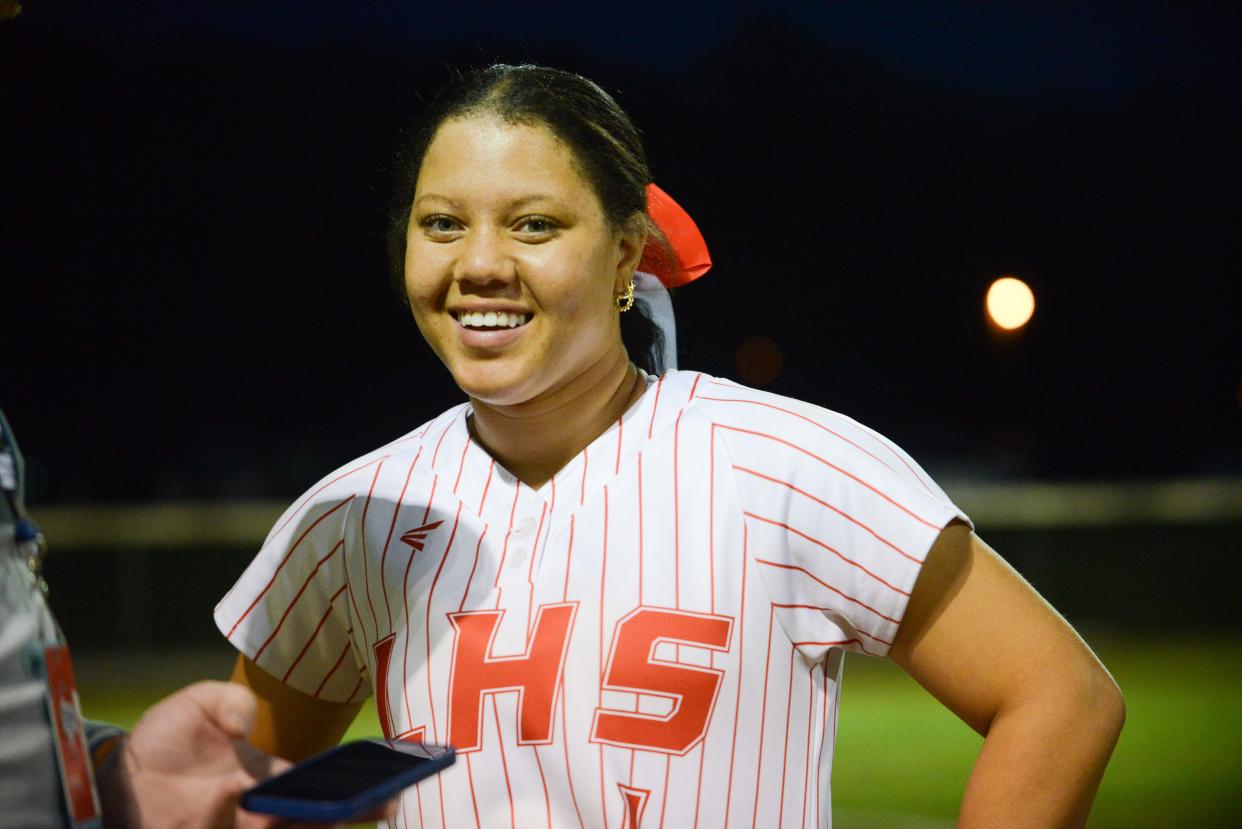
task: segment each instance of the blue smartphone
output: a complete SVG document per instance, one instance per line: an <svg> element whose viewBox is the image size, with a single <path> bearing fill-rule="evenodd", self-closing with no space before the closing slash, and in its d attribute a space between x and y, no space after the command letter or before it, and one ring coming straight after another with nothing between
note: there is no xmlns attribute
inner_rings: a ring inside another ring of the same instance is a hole
<svg viewBox="0 0 1242 829"><path fill-rule="evenodd" d="M240 802L243 809L292 819L331 822L347 820L374 810L406 788L454 763L455 751L451 746L373 739L342 744L308 759L244 792Z"/></svg>

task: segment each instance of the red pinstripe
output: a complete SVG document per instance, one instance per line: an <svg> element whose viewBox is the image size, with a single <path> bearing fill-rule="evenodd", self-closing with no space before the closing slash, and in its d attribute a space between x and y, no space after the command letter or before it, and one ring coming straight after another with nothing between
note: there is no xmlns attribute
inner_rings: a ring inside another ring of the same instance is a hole
<svg viewBox="0 0 1242 829"><path fill-rule="evenodd" d="M653 436L654 423L658 409L659 400L662 387L664 380L664 375L661 375L656 382L656 389L653 401L651 417L649 424L648 436L649 440Z"/></svg>
<svg viewBox="0 0 1242 829"><path fill-rule="evenodd" d="M620 470L621 454L623 439L623 431L624 415L618 419L617 424L618 433L617 438L617 448L614 475L619 474Z"/></svg>
<svg viewBox="0 0 1242 829"><path fill-rule="evenodd" d="M314 579L323 565L342 548L344 543L343 538L328 554L318 561L297 592L287 606L284 612L268 637L252 658L256 664L276 636L294 607L307 588Z"/></svg>
<svg viewBox="0 0 1242 829"><path fill-rule="evenodd" d="M849 565L856 568L884 586L904 596L909 597L910 593L892 584L877 574L855 561L849 558L836 549L820 540L782 522L746 511L744 516L772 525L777 526L833 554Z"/></svg>
<svg viewBox="0 0 1242 829"><path fill-rule="evenodd" d="M305 538L324 520L330 515L353 500L355 496L351 495L327 511L312 523L295 542L274 570L272 576L255 598L230 629L226 638L230 639L240 625L272 586L281 570Z"/></svg>
<svg viewBox="0 0 1242 829"><path fill-rule="evenodd" d="M789 671L784 744L782 754L781 791L779 802L778 819L776 825L781 826L783 819L783 811L787 774L788 752L788 745L791 717L793 677L796 648L791 647Z"/></svg>
<svg viewBox="0 0 1242 829"><path fill-rule="evenodd" d="M464 608L465 600L469 594L470 587L477 568L481 546L488 530L488 526L484 525L483 531L480 535L477 543L471 570L464 588L458 610L460 613Z"/></svg>
<svg viewBox="0 0 1242 829"><path fill-rule="evenodd" d="M836 431L802 414L764 401L743 399L702 397L702 399L723 402L743 403L762 406L782 412L805 421L853 446L894 472L893 467L865 448ZM916 482L932 495L933 489L917 469L883 439L858 423L860 429L877 437L877 442L889 451L913 476ZM713 381L712 385L726 386L728 385Z"/></svg>
<svg viewBox="0 0 1242 829"><path fill-rule="evenodd" d="M792 484L745 467L734 465L734 469L785 487L806 497L846 519L857 526L865 530L875 538L905 558L915 563L922 564L923 560L909 554L892 542L880 535L875 529L835 506Z"/></svg>
<svg viewBox="0 0 1242 829"><path fill-rule="evenodd" d="M481 829L481 824L477 804L477 800L473 780L471 756L468 752L466 756L468 780L471 795L471 799L475 817L477 829Z"/></svg>
<svg viewBox="0 0 1242 829"><path fill-rule="evenodd" d="M494 458L489 465L488 473L478 509L478 515L482 517L487 496L493 476L496 463Z"/></svg>
<svg viewBox="0 0 1242 829"><path fill-rule="evenodd" d="M597 686L597 706L602 708L602 692L605 668L603 643L605 595L609 514L608 486L603 487L603 502L604 510L600 588L599 600L598 653L599 680ZM599 775L601 799L601 808L605 829L608 827L607 809L606 805L607 797L604 781L604 747L601 743L598 747L599 755ZM585 459L583 481L585 486Z"/></svg>
<svg viewBox="0 0 1242 829"><path fill-rule="evenodd" d="M588 449L584 447L582 454L583 458L583 464L581 481L580 498L579 506L583 506L585 499L585 486L587 479L587 473L589 457L588 454Z"/></svg>
<svg viewBox="0 0 1242 829"><path fill-rule="evenodd" d="M447 434L451 429L456 419L454 418L450 418L448 423L437 440L431 462L432 469L437 469L438 454L441 446Z"/></svg>
<svg viewBox="0 0 1242 829"><path fill-rule="evenodd" d="M350 600L350 604L353 609L353 615L351 621L355 620L359 630L362 631L362 637L365 642L365 630L363 620L356 599L355 591L353 589L349 569L349 560L346 556L343 561L347 594ZM343 544L344 538L341 539Z"/></svg>
<svg viewBox="0 0 1242 829"><path fill-rule="evenodd" d="M564 753L566 778L574 807L581 829L585 829L585 824L582 818L572 780L572 775L568 752L568 735L566 719L566 692L562 676L560 701L562 724L562 732L563 737L561 741Z"/></svg>
<svg viewBox="0 0 1242 829"><path fill-rule="evenodd" d="M562 724L562 743L565 760L565 770L566 778L581 829L585 829L585 824L583 820L572 781L573 776L568 751L568 734L566 718L566 701L567 695L563 676L562 675L560 700ZM566 557L565 578L562 601L567 601L569 576L572 559L574 536L575 516L570 515L569 536ZM553 489L553 502L555 499L555 489Z"/></svg>
<svg viewBox="0 0 1242 829"><path fill-rule="evenodd" d="M547 823L548 829L552 829L550 799L548 790L546 780L539 755L538 746L532 745L531 747L534 754L542 785L545 799L545 806L547 817Z"/></svg>
<svg viewBox="0 0 1242 829"><path fill-rule="evenodd" d="M812 729L814 717L814 667L808 673L808 700L807 723L807 737L804 761L804 776L803 809L800 826L806 826L807 799L809 788L811 748L812 740Z"/></svg>
<svg viewBox="0 0 1242 829"><path fill-rule="evenodd" d="M761 726L759 740L759 750L756 765L757 769L754 804L754 812L752 818L752 829L757 825L757 816L759 801L759 793L763 770L763 757L764 737L766 729L766 704L769 678L771 671L771 648L774 613L775 608L770 608L767 653L765 660L764 687L762 700L761 717Z"/></svg>
<svg viewBox="0 0 1242 829"><path fill-rule="evenodd" d="M717 424L720 429L746 434L765 439L784 445L819 462L864 487L920 523L933 529L939 530L940 526L923 518L881 490L866 481L808 450L796 444L773 435L739 427L722 424Z"/></svg>
<svg viewBox="0 0 1242 829"><path fill-rule="evenodd" d="M531 612L534 602L534 596L535 586L533 576L533 571L536 559L539 557L540 543L547 513L547 507L546 503L541 506L541 513L537 530L529 553L528 572L527 577L530 584L528 596L526 628L528 640L531 634Z"/></svg>
<svg viewBox="0 0 1242 829"><path fill-rule="evenodd" d="M745 638L744 627L747 616L745 610L747 561L749 556L748 547L748 526L743 522L743 553L741 557L741 594L739 616L739 646L737 691L730 758L728 782L726 789L726 807L724 825L727 826L731 803L732 784L740 709L740 701L743 685L741 678L745 676L744 649Z"/></svg>
<svg viewBox="0 0 1242 829"><path fill-rule="evenodd" d="M702 373L697 373L696 375L687 399L687 405L695 398L695 393L699 382L702 378Z"/></svg>
<svg viewBox="0 0 1242 829"><path fill-rule="evenodd" d="M567 601L567 594L568 588L570 567L572 559L575 523L575 516L571 515L569 526L569 536L566 563L565 572L565 578L563 590L563 601Z"/></svg>
<svg viewBox="0 0 1242 829"><path fill-rule="evenodd" d="M361 675L360 675L353 690L352 690L347 698L348 701L354 701L354 697L359 689L363 683L363 679Z"/></svg>
<svg viewBox="0 0 1242 829"><path fill-rule="evenodd" d="M696 793L696 799L693 826L697 828L699 821L701 803L702 787L702 777L706 751L707 733L705 733L702 744L698 747L699 755L699 769ZM712 661L710 666L714 667L714 653L709 651L709 657Z"/></svg>
<svg viewBox="0 0 1242 829"><path fill-rule="evenodd" d="M438 731L431 674L432 660L430 650L430 618L435 589L444 566L452 549L460 520L463 503L459 501L452 530L433 579L426 601L424 629L425 635L425 672L427 679L428 702L431 715L434 741L439 742ZM408 639L409 633L407 629L407 641L403 658L408 655ZM403 661L403 673L409 673L406 665Z"/></svg>
<svg viewBox="0 0 1242 829"><path fill-rule="evenodd" d="M533 568L542 535L547 508L546 502L541 508L541 515L535 538L532 543L528 568L528 579L531 583L527 604L527 614L526 631L527 641L531 640L532 635L531 618L531 610L534 603L534 597ZM551 829L551 813L546 780L542 766L536 750L536 762L545 796L548 812L549 829Z"/></svg>
<svg viewBox="0 0 1242 829"><path fill-rule="evenodd" d="M313 697L318 698L324 687L342 663L350 648L350 643L347 642L340 655L332 667L327 673L314 692Z"/></svg>
<svg viewBox="0 0 1242 829"><path fill-rule="evenodd" d="M343 584L339 590L329 599L329 606L316 627L294 661L283 676L281 681L287 683L290 676L307 652L332 612L332 606L336 599L344 591L346 586Z"/></svg>
<svg viewBox="0 0 1242 829"><path fill-rule="evenodd" d="M511 829L516 829L515 818L515 809L509 775L507 769L507 762L504 749L504 737L498 715L496 699L497 694L490 694L493 705L493 710L497 733L497 745L499 749L505 783L509 804Z"/></svg>
<svg viewBox="0 0 1242 829"><path fill-rule="evenodd" d="M708 532L710 611L715 614L714 591L714 560L715 556L714 537L714 455L715 431L714 426L709 431L708 441L709 459L708 520ZM694 825L697 829L701 804L703 770L705 761L707 734L705 734L702 746L700 746L698 783L696 797ZM688 399L693 400L695 389L702 375L697 375ZM714 668L715 651L709 651L709 667Z"/></svg>
<svg viewBox="0 0 1242 829"><path fill-rule="evenodd" d="M671 763L671 757L666 754L666 769L661 804L661 816L659 825L660 829L663 829L666 813L667 797L669 786Z"/></svg>
<svg viewBox="0 0 1242 829"><path fill-rule="evenodd" d="M454 495L456 495L462 474L464 470L465 462L468 450L472 442L472 438L468 437L463 446L460 461L459 468L452 491Z"/></svg>
<svg viewBox="0 0 1242 829"><path fill-rule="evenodd" d="M795 647L838 647L850 644L857 644L862 648L862 643L856 638L848 638L850 639L828 641L810 640L797 641L792 643Z"/></svg>
<svg viewBox="0 0 1242 829"><path fill-rule="evenodd" d="M643 604L644 555L644 513L642 453L637 456L638 502L638 547L639 551L638 572L638 590L639 604ZM631 786L634 784L631 779Z"/></svg>
<svg viewBox="0 0 1242 829"><path fill-rule="evenodd" d="M373 604L369 587L369 568L367 564L369 558L366 551L366 523L370 502L372 498L375 486L383 466L383 460L381 460L375 471L364 506L359 533L362 551L361 559L364 573L364 589L369 607L373 620L373 625L375 632L375 642L381 638L379 631L377 618ZM382 583L383 576L382 571L380 577Z"/></svg>
<svg viewBox="0 0 1242 829"><path fill-rule="evenodd" d="M395 529L395 525L408 488L409 482L415 465L421 456L424 447L420 446L408 469L400 494L394 505L392 518L381 556L380 572L382 577L385 572L386 558L392 535ZM387 578L381 578L381 585L387 613L387 632L391 633L393 628L391 608L387 591L388 582Z"/></svg>
<svg viewBox="0 0 1242 829"><path fill-rule="evenodd" d="M410 547L402 583L403 611L405 619L405 634L403 647L402 692L407 718L407 725L413 726L412 710L409 701L407 662L410 634L410 620L408 578L413 561L417 552L416 548ZM426 524L433 503L439 477L437 473L433 478L432 486L426 504L422 524Z"/></svg>
<svg viewBox="0 0 1242 829"><path fill-rule="evenodd" d="M681 419L681 412L679 412L675 422L673 456L674 531L675 595L675 607L680 609L680 582L679 578L680 552L680 519L679 496L679 430ZM676 659L680 662L680 644L676 648Z"/></svg>
<svg viewBox="0 0 1242 829"><path fill-rule="evenodd" d="M378 461L382 461L389 456L379 457L346 472L321 486L304 498L301 505L297 508L282 522L274 529L270 535L275 538L307 505L313 501L314 497L332 485ZM347 501L355 497L351 495Z"/></svg>
<svg viewBox="0 0 1242 829"><path fill-rule="evenodd" d="M827 737L828 696L829 696L827 669L827 661L825 661L822 674L823 684L823 707L822 720L823 724L819 752L819 756L823 757L823 742ZM817 773L815 795L816 805L815 814L816 826L822 825L820 815L821 791ZM834 730L835 728L835 714L836 708L834 705ZM817 772L819 768L817 764Z"/></svg>
<svg viewBox="0 0 1242 829"><path fill-rule="evenodd" d="M846 600L863 608L880 618L898 625L901 621L884 614L861 601L852 597L820 579L802 567L775 562L763 559L755 558L756 563L769 566L796 571L802 573L822 586L839 595ZM877 637L855 626L857 630L873 640L887 645L892 645L889 641ZM829 608L814 608L822 611ZM799 605L789 605L794 608Z"/></svg>

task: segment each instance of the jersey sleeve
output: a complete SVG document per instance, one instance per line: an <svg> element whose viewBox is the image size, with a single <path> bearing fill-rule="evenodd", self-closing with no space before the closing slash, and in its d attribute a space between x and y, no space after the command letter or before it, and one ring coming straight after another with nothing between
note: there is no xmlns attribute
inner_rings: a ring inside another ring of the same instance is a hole
<svg viewBox="0 0 1242 829"><path fill-rule="evenodd" d="M925 557L942 529L954 519L970 521L907 454L888 440L844 416L795 401L763 403L762 415L736 428L722 428L745 521L748 556L759 573L780 625L806 658L817 661L833 646L884 657L892 644Z"/></svg>
<svg viewBox="0 0 1242 829"><path fill-rule="evenodd" d="M324 700L342 702L357 700L369 693L370 683L359 679L367 671L353 644L349 586L345 563L349 509L357 495L347 486L324 482L295 503L282 515L241 577L215 608L214 618L218 628L235 647L263 669L295 689Z"/></svg>

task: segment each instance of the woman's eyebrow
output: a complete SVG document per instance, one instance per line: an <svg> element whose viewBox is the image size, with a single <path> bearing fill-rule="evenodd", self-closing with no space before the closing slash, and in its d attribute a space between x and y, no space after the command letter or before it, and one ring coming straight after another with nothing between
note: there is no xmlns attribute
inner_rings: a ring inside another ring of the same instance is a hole
<svg viewBox="0 0 1242 829"><path fill-rule="evenodd" d="M510 210L517 210L527 206L532 203L536 202L545 201L552 202L560 206L562 202L554 196L546 194L532 194L517 198L510 202L508 206Z"/></svg>
<svg viewBox="0 0 1242 829"><path fill-rule="evenodd" d="M517 197L504 204L504 209L510 212L520 210L534 203L548 202L558 207L566 207L564 201L550 194L536 193ZM440 202L455 210L460 210L461 206L457 202L445 195L434 193L425 193L416 198L411 206L415 208L426 202Z"/></svg>
<svg viewBox="0 0 1242 829"><path fill-rule="evenodd" d="M416 206L423 202L430 201L439 201L447 204L454 209L458 208L457 203L449 197L434 193L426 193L416 198L411 206Z"/></svg>

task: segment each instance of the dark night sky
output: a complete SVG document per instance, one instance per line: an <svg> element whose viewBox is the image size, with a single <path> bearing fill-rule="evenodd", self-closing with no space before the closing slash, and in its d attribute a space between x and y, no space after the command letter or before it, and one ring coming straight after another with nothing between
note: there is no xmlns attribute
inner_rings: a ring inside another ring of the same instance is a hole
<svg viewBox="0 0 1242 829"><path fill-rule="evenodd" d="M714 272L677 296L683 365L734 377L737 345L753 334L774 339L785 363L770 388L846 412L896 439L938 474L1094 478L1242 474L1242 338L1237 196L1242 180L1242 67L1235 47L1242 16L1221 6L1041 4L1038 10L954 4L738 4L705 15L645 2L614 10L446 5L432 13L415 4L32 3L18 20L0 27L0 274L8 356L0 366L0 400L33 460L35 494L45 499L292 495L335 466L423 422L459 396L388 291L383 242L389 162L398 128L451 67L528 59L581 71L614 92L644 130L658 181L695 215L713 251ZM1010 272L1028 279L1040 304L1029 330L999 340L985 328L979 303L989 280Z"/></svg>

